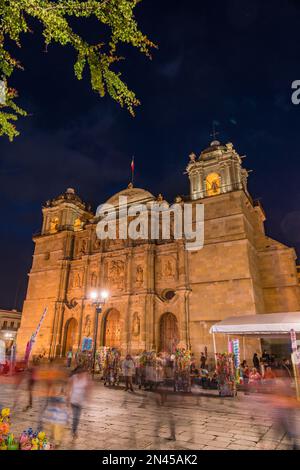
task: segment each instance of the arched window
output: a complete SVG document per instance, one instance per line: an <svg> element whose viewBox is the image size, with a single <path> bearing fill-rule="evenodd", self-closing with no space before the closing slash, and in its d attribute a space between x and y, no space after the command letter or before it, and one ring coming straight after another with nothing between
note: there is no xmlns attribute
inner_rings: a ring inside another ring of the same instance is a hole
<svg viewBox="0 0 300 470"><path fill-rule="evenodd" d="M217 173L210 173L206 178L206 192L207 196L212 196L217 195L221 193L221 178L219 174Z"/></svg>

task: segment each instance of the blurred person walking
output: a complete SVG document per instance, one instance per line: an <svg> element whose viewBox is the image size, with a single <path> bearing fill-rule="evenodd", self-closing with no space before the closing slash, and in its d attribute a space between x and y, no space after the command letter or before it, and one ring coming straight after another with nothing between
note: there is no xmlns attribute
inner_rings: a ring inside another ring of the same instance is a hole
<svg viewBox="0 0 300 470"><path fill-rule="evenodd" d="M28 399L28 403L23 410L24 412L31 408L32 408L33 400L33 392L37 379L37 366L32 365L29 369L28 367L27 376L27 383Z"/></svg>
<svg viewBox="0 0 300 470"><path fill-rule="evenodd" d="M48 399L46 408L44 413L43 420L49 429L49 431L52 435L55 447L59 447L61 444L64 428L66 427L68 420L68 416L66 400L67 382L67 376L66 371L61 368L51 366L48 370Z"/></svg>
<svg viewBox="0 0 300 470"><path fill-rule="evenodd" d="M73 439L77 438L78 436L77 432L81 414L84 404L88 399L90 395L91 389L91 382L90 377L87 371L82 367L78 366L73 372L69 380L69 394L68 400L71 406L72 410L73 417L72 424L72 433Z"/></svg>
<svg viewBox="0 0 300 470"><path fill-rule="evenodd" d="M270 405L274 420L274 426L282 433L283 432L290 440L293 450L300 450L299 413L300 404L295 396L295 392L291 385L291 380L283 369L278 369L276 372L276 378L273 383L272 390L273 393L270 397Z"/></svg>

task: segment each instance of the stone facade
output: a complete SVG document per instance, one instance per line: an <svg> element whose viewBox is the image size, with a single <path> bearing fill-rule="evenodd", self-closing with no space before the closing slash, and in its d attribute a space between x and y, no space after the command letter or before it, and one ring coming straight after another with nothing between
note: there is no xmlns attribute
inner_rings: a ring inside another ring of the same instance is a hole
<svg viewBox="0 0 300 470"><path fill-rule="evenodd" d="M96 317L95 307L90 299L92 289L107 289L110 294L99 320L97 345L110 345L134 353L145 349L170 350L176 345L189 346L198 356L206 345L210 355L213 351L212 339L209 330L212 324L229 316L300 310L300 294L294 250L266 236L264 230L265 215L261 206L253 201L247 189L248 172L242 167L242 159L230 144L222 145L215 140L198 158L192 153L187 169L191 184L191 192L186 201L204 205L204 247L196 251L186 251L184 240L176 240L171 236L169 240L99 240L96 233L98 218L71 188L57 198L47 202L43 208L43 225L41 233L34 237L35 250L18 338L18 352L25 351L26 344L35 329L45 306L49 308L35 345L35 353L44 352L51 357L64 355L71 346L75 352L81 346L83 337L93 337ZM117 207L119 196L126 196L130 207L142 202L151 205L155 200L162 201L161 195L156 199L150 192L130 186L111 198L106 202ZM247 357L261 346L257 340L247 340ZM219 350L226 350L226 337L217 339ZM183 204L183 199L177 196L176 201Z"/></svg>

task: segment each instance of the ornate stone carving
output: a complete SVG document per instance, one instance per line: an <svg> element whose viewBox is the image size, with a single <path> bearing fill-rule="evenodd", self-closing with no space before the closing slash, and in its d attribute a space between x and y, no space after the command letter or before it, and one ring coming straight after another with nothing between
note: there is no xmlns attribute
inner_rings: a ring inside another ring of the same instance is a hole
<svg viewBox="0 0 300 470"><path fill-rule="evenodd" d="M59 221L58 217L55 217L51 219L50 224L50 228L49 226L50 232L51 233L56 233L58 230Z"/></svg>
<svg viewBox="0 0 300 470"><path fill-rule="evenodd" d="M69 310L76 308L78 304L75 298L73 298L69 301L68 299L65 303L68 309L71 309Z"/></svg>
<svg viewBox="0 0 300 470"><path fill-rule="evenodd" d="M133 316L132 327L132 335L135 336L139 336L140 334L140 320L139 316L137 312L135 312Z"/></svg>
<svg viewBox="0 0 300 470"><path fill-rule="evenodd" d="M174 274L174 268L173 264L170 259L169 259L165 261L163 271L164 276L168 277L172 277Z"/></svg>
<svg viewBox="0 0 300 470"><path fill-rule="evenodd" d="M80 218L76 218L74 222L74 231L78 231L82 229L83 225L83 223Z"/></svg>
<svg viewBox="0 0 300 470"><path fill-rule="evenodd" d="M82 255L86 254L87 250L87 246L88 242L87 239L82 239L79 245L79 254Z"/></svg>
<svg viewBox="0 0 300 470"><path fill-rule="evenodd" d="M158 280L174 278L176 274L176 264L174 258L165 256L158 260L157 267L157 276Z"/></svg>
<svg viewBox="0 0 300 470"><path fill-rule="evenodd" d="M144 274L143 273L143 269L141 265L138 265L136 269L136 283L139 287L140 286L143 284L143 278Z"/></svg>
<svg viewBox="0 0 300 470"><path fill-rule="evenodd" d="M95 230L94 235L93 248L96 252L97 251L101 248L101 241L97 236L96 232Z"/></svg>
<svg viewBox="0 0 300 470"><path fill-rule="evenodd" d="M106 271L105 276L106 284L110 287L114 287L118 289L122 289L124 285L125 273L125 265L124 261L120 260L112 260L106 264Z"/></svg>
<svg viewBox="0 0 300 470"><path fill-rule="evenodd" d="M79 272L72 272L70 278L70 288L81 288L82 284L82 274Z"/></svg>

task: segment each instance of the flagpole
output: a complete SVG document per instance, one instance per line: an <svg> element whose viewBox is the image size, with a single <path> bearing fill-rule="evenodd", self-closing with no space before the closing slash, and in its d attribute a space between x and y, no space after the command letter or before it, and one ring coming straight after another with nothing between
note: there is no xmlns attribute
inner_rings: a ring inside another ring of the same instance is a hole
<svg viewBox="0 0 300 470"><path fill-rule="evenodd" d="M47 312L47 308L46 306L43 312L38 325L35 332L32 334L30 339L27 345L25 353L25 357L26 367L28 364L30 355L37 336L39 332L43 321Z"/></svg>
<svg viewBox="0 0 300 470"><path fill-rule="evenodd" d="M134 181L134 156L132 157L131 166L131 183L133 187Z"/></svg>

